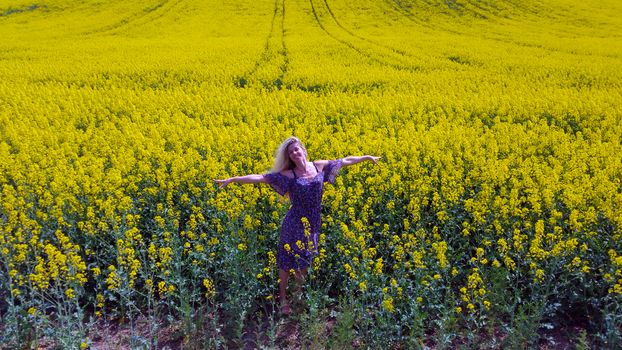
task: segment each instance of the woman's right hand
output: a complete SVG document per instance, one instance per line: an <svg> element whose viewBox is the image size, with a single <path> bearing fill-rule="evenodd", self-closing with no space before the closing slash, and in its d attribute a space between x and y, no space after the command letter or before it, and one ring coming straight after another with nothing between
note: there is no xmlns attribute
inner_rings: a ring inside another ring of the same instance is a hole
<svg viewBox="0 0 622 350"><path fill-rule="evenodd" d="M228 178L223 180L218 179L212 180L215 182L219 184L219 188L223 188L227 186L228 184L232 182L232 178Z"/></svg>

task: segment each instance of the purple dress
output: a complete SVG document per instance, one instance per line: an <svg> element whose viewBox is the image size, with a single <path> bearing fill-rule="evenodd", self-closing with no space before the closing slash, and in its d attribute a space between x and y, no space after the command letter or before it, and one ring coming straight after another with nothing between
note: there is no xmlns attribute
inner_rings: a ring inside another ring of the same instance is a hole
<svg viewBox="0 0 622 350"><path fill-rule="evenodd" d="M342 165L342 160L330 160L324 167L322 172L318 172L313 178L300 178L294 173L294 178L290 178L279 173L269 173L263 175L265 180L275 191L281 195L289 194L291 206L284 219L281 227L280 236L277 252L277 264L279 269L288 270L293 269L297 270L307 268L310 264L314 256L318 255L318 239L321 223L320 213L324 182L334 183L337 174Z"/></svg>

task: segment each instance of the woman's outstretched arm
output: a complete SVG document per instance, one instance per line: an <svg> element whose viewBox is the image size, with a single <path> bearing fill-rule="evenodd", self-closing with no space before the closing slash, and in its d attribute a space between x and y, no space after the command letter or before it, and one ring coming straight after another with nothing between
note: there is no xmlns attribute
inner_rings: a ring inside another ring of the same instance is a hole
<svg viewBox="0 0 622 350"><path fill-rule="evenodd" d="M217 179L213 181L218 183L220 188L226 187L229 183L233 182L245 184L266 183L264 176L260 174L251 174L249 175L232 177L225 179L221 179L223 180Z"/></svg>
<svg viewBox="0 0 622 350"><path fill-rule="evenodd" d="M378 164L378 160L382 157L367 155L363 156L350 156L343 158L342 159L342 166L347 166L355 164L364 161L371 161L375 164Z"/></svg>

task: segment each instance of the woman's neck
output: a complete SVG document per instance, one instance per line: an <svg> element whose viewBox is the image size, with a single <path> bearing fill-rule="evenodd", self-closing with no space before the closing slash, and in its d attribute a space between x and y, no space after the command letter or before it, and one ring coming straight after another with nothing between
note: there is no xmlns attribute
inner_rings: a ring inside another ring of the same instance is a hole
<svg viewBox="0 0 622 350"><path fill-rule="evenodd" d="M294 168L293 170L301 176L304 176L308 174L307 171L308 167L308 163L305 159L305 161L302 165L297 163L296 163Z"/></svg>

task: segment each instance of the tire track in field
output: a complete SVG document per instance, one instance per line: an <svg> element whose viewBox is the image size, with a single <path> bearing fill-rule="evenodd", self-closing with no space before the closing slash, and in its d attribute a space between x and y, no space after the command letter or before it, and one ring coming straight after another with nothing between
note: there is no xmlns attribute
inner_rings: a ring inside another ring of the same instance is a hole
<svg viewBox="0 0 622 350"><path fill-rule="evenodd" d="M460 3L455 0L445 0L444 3L450 11L454 12L462 16L466 14L469 14L477 18L485 19L486 17L482 15L478 12L462 3ZM422 1L429 7L433 8L434 4L428 0ZM480 8L478 5L472 3L468 0L465 1L471 5L475 5L475 7ZM400 3L401 5L401 0Z"/></svg>
<svg viewBox="0 0 622 350"><path fill-rule="evenodd" d="M543 6L545 5L540 6L536 5L536 7L531 7L527 5L523 0L506 0L505 2L509 4L514 8L518 9L522 13L530 14L531 15L542 16L543 14L552 20L558 20L553 14L553 7L547 8Z"/></svg>
<svg viewBox="0 0 622 350"><path fill-rule="evenodd" d="M432 31L436 31L440 30L459 36L467 36L479 38L487 40L492 40L507 43L509 42L500 39L477 36L471 35L467 33L454 30L441 26L434 26L426 22L419 19L410 12L409 8L407 8L398 0L385 0L384 2L389 5L392 9L404 17L412 22L417 25L425 28ZM448 57L449 61L457 62L454 58Z"/></svg>
<svg viewBox="0 0 622 350"><path fill-rule="evenodd" d="M414 56L402 50L397 49L387 45L376 42L366 37L361 36L344 27L339 21L330 7L327 0L324 0L325 5L331 17L336 24L343 30L349 34L357 38L377 46L379 46L389 50L402 56L410 57L414 57Z"/></svg>
<svg viewBox="0 0 622 350"><path fill-rule="evenodd" d="M425 21L421 20L411 13L409 8L402 4L402 2L398 0L384 0L385 3L389 5L390 8L399 14L403 17L412 22L416 25L423 27L433 32L441 30L455 35L462 36L473 36L466 33L444 27L445 26L436 26L432 25ZM499 39L489 39L494 40L499 41ZM484 37L480 37L480 38L488 39Z"/></svg>
<svg viewBox="0 0 622 350"><path fill-rule="evenodd" d="M104 33L109 32L127 25L141 18L145 17L150 13L160 8L166 4L170 0L163 0L158 3L154 6L150 6L143 9L139 12L134 13L128 16L123 18L115 23L81 33L84 35L88 35L98 33Z"/></svg>
<svg viewBox="0 0 622 350"><path fill-rule="evenodd" d="M285 0L282 0L282 6L281 29L281 49L282 49L281 53L283 57L283 63L280 67L281 75L277 78L276 82L278 82L278 88L281 89L284 77L287 72L289 68L289 62L288 51L285 42Z"/></svg>
<svg viewBox="0 0 622 350"><path fill-rule="evenodd" d="M371 61L384 66L390 67L396 70L414 72L420 71L420 67L405 66L388 62L384 60L374 56L350 42L339 38L329 31L328 30L319 18L316 8L314 4L313 0L309 0L315 20L320 27L329 37L357 52ZM377 53L376 56L380 56Z"/></svg>
<svg viewBox="0 0 622 350"><path fill-rule="evenodd" d="M282 89L284 78L289 68L289 60L287 47L285 41L285 0L282 0L279 7L279 0L274 0L274 9L269 33L266 39L264 49L252 68L241 76L235 77L234 84L236 87L243 88L247 87L249 83L255 80L259 81L264 89L270 90L275 89ZM275 79L271 79L263 77L257 77L259 71L264 68L272 64L278 64L279 75ZM279 33L280 39L275 35L275 23L280 17L280 29Z"/></svg>
<svg viewBox="0 0 622 350"><path fill-rule="evenodd" d="M384 2L389 5L391 9L392 9L405 18L417 25L425 28L433 32L436 31L443 31L459 36L467 36L480 38L489 40L500 41L505 42L499 39L493 38L489 38L480 36L476 36L463 32L447 28L443 26L435 26L429 23L418 18L410 12L410 8L402 4L401 0L385 0Z"/></svg>
<svg viewBox="0 0 622 350"><path fill-rule="evenodd" d="M112 24L108 25L81 33L81 35L103 34L112 33L136 23L143 19L149 19L146 23L153 21L160 18L169 12L173 8L179 4L184 0L179 0L173 3L169 0L161 0L157 4L143 8L142 11L134 13ZM163 8L167 9L162 13L150 20L149 17L159 13Z"/></svg>
<svg viewBox="0 0 622 350"><path fill-rule="evenodd" d="M404 17L417 25L434 31L441 30L449 32L453 34L460 35L464 35L464 33L449 29L445 28L437 27L433 26L418 19L406 8L397 0L385 0L384 2L388 4L392 9Z"/></svg>
<svg viewBox="0 0 622 350"><path fill-rule="evenodd" d="M136 27L145 25L153 22L166 16L167 15L175 13L174 10L181 4L185 2L185 0L178 0L174 2L170 1L171 0L166 0L164 4L156 9L150 12L145 16L137 20L127 24L124 26L127 27L133 25ZM136 23L145 18L149 20L140 23ZM163 7L166 5L166 8Z"/></svg>
<svg viewBox="0 0 622 350"><path fill-rule="evenodd" d="M157 15L153 18L146 22L137 24L136 26L142 26L150 23L160 19L164 17L169 14L174 13L174 12L170 10L175 9L181 4L186 1L184 0L178 0L170 5L167 9L166 11L159 11Z"/></svg>
<svg viewBox="0 0 622 350"><path fill-rule="evenodd" d="M390 6L395 11L415 24L433 31L444 31L459 36L463 36L485 40L493 41L511 45L543 50L556 53L569 54L570 52L559 49L543 46L543 44L538 44L515 41L509 38L497 38L489 36L476 35L451 29L444 26L434 26L426 22L419 19L414 15L410 11L406 6L402 5L401 1L397 0L385 0L384 2ZM540 12L533 10L526 11L533 14L537 14ZM589 54L573 53L575 55L583 55L590 56ZM448 57L448 60L456 62L452 57ZM512 3L515 7L520 6Z"/></svg>
<svg viewBox="0 0 622 350"><path fill-rule="evenodd" d="M270 61L269 54L270 50L271 40L274 30L274 25L278 12L278 0L274 0L274 9L269 33L268 34L264 48L258 60L254 64L253 68L239 77L236 77L234 84L238 87L246 87L248 79L263 65Z"/></svg>

